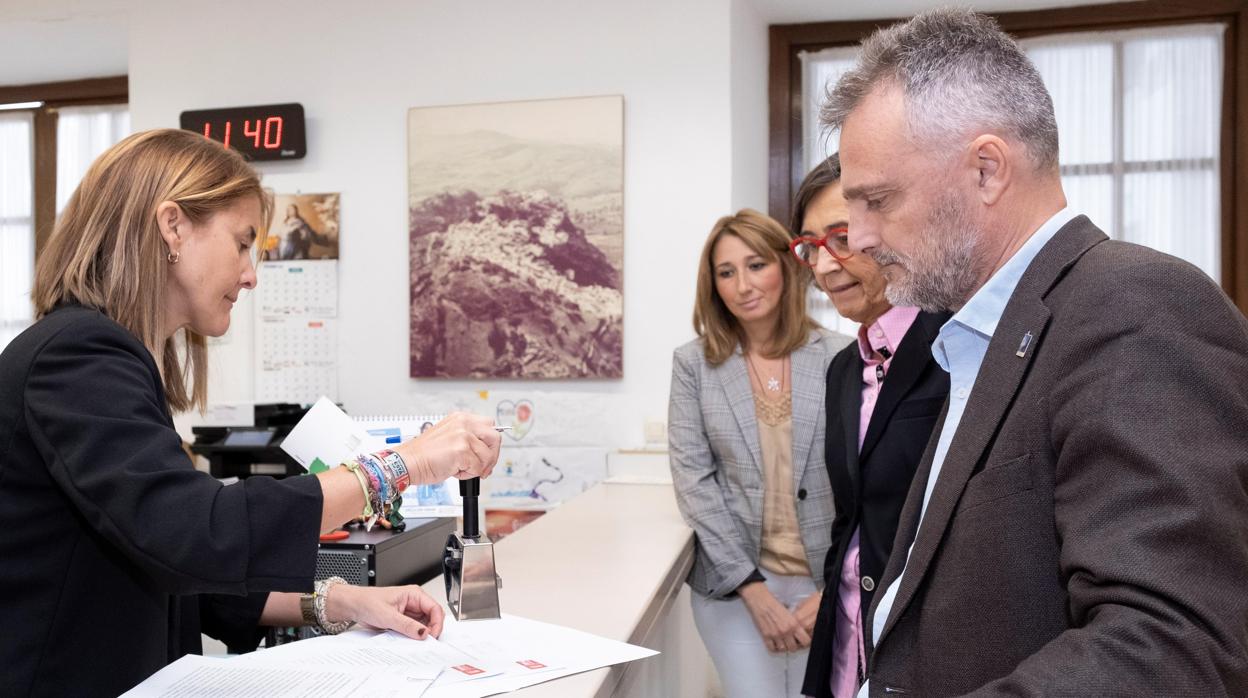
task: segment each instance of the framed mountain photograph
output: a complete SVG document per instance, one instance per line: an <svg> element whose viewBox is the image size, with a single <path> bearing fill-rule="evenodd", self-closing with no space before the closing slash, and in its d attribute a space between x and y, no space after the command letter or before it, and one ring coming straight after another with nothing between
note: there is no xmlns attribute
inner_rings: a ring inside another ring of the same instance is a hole
<svg viewBox="0 0 1248 698"><path fill-rule="evenodd" d="M408 121L410 304L410 375L415 378L618 378L622 376L623 98L610 96L410 109Z"/></svg>

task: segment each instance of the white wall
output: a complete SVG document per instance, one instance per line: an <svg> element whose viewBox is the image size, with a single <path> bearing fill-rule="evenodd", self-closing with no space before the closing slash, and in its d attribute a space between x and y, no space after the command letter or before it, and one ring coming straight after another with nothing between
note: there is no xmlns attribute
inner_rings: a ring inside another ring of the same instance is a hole
<svg viewBox="0 0 1248 698"><path fill-rule="evenodd" d="M750 176L757 191L746 196L734 182L734 142L744 136L732 119L730 7L717 0L586 3L569 0L452 2L386 0L353 6L326 3L220 1L211 4L148 2L130 14L130 104L134 129L176 126L184 109L297 101L303 103L308 119L308 156L301 161L260 164L265 183L280 192L342 191L340 398L349 411L394 412L421 408L420 396L429 392L544 391L606 396L578 418L613 424L610 447L641 444L644 420L665 420L672 348L693 337L690 324L697 253L713 221L739 203L765 204L765 170ZM622 93L625 105L624 379L610 381L453 381L408 379L406 116L410 107ZM252 396L250 306L239 304L229 342L215 349L210 395L216 400L245 400ZM760 126L754 114L747 127Z"/></svg>
<svg viewBox="0 0 1248 698"><path fill-rule="evenodd" d="M769 53L768 26L752 0L732 0L730 23L730 90L732 126L732 210L749 207L766 213L768 206L769 107L768 101Z"/></svg>

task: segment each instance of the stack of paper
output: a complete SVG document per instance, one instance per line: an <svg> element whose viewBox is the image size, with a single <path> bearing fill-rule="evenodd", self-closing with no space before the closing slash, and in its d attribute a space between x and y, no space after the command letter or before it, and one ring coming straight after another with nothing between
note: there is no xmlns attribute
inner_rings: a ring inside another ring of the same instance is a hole
<svg viewBox="0 0 1248 698"><path fill-rule="evenodd" d="M441 638L416 641L393 632L354 630L341 635L313 638L234 658L212 659L191 655L178 660L124 695L135 698L225 697L246 695L335 697L382 696L423 696L427 698L476 698L515 690L568 675L652 656L658 652L567 628L506 615L500 620L457 622L448 616Z"/></svg>

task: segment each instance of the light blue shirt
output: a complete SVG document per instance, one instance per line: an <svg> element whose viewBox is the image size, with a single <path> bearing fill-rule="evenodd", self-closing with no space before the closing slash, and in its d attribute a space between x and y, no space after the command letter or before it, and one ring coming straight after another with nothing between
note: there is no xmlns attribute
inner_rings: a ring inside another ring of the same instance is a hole
<svg viewBox="0 0 1248 698"><path fill-rule="evenodd" d="M1046 243L1067 223L1078 214L1065 207L1045 222L1003 266L995 273L941 329L932 347L933 358L950 374L950 391L948 412L935 449L931 471L926 486L920 518L920 527L949 448L963 415L989 344L1006 306L1023 274ZM881 599L872 622L873 636L878 644L904 574L905 569L886 590ZM858 692L858 698L869 697L869 679ZM913 548L913 541L907 553L907 563Z"/></svg>

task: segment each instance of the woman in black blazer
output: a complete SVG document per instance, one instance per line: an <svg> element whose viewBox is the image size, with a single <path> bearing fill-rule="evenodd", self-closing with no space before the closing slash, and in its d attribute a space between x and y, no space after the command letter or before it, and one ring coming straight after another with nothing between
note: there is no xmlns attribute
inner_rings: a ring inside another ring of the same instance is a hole
<svg viewBox="0 0 1248 698"><path fill-rule="evenodd" d="M193 467L173 426L172 413L204 404L206 337L224 334L240 290L255 286L252 247L262 239L269 205L255 173L238 154L189 131L159 130L131 135L95 161L66 206L38 262L33 298L39 320L0 353L0 638L4 695L117 696L184 653L199 652L201 630L240 650L257 646L260 625L318 625L331 633L357 621L419 637L440 632L442 609L417 587L365 588L330 581L313 583L318 533L390 506L403 486L487 474L498 457L499 439L488 419L458 414L414 440L322 474L279 480L257 476L227 487Z"/></svg>
<svg viewBox="0 0 1248 698"><path fill-rule="evenodd" d="M886 283L879 266L869 255L853 252L848 245L848 207L841 191L839 159L835 154L809 174L797 192L792 229L801 232L793 244L795 254L814 268L816 282L842 315L861 324L858 339L835 356L827 372L825 458L836 507L831 544L824 568L825 591L816 617L803 692L816 697L854 698L866 672L863 622L889 557L898 521L912 478L949 391L949 377L932 358L930 346L948 315L928 314L916 308L892 307L885 295Z"/></svg>

